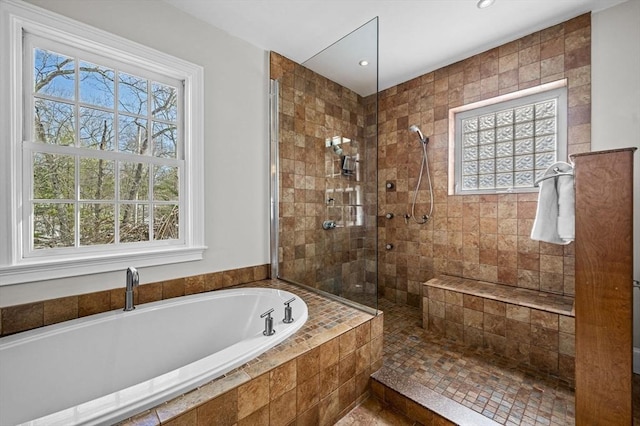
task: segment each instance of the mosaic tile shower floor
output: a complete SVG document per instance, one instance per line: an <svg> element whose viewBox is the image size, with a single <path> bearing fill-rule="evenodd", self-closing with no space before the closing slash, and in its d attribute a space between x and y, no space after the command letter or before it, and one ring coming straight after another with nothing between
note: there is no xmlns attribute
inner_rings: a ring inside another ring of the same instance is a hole
<svg viewBox="0 0 640 426"><path fill-rule="evenodd" d="M379 308L385 313L384 330L384 365L407 377L501 424L510 426L521 425L575 425L574 393L568 385L560 379L528 369L522 369L507 360L459 345L442 337L432 335L421 327L421 313L419 309L379 299Z"/></svg>

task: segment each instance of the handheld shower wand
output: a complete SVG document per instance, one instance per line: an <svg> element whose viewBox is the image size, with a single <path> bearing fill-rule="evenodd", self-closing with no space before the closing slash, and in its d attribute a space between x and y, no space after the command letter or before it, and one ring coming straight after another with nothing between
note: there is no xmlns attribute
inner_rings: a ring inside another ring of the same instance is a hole
<svg viewBox="0 0 640 426"><path fill-rule="evenodd" d="M427 222L432 215L433 211L433 189L429 169L426 145L429 141L428 137L425 137L416 124L409 127L409 131L417 133L422 147L422 159L420 172L417 184L414 192L411 210L411 215L405 215L406 222L411 217L413 217L414 221L419 224L423 224ZM422 177L425 167L426 169L429 186L430 198L430 209L428 214L422 216L422 220L420 222L415 216L415 209L417 198L419 188L420 188Z"/></svg>
<svg viewBox="0 0 640 426"><path fill-rule="evenodd" d="M428 138L424 137L423 133L421 131L417 125L413 125L411 126L410 126L409 130L413 132L416 132L421 142L424 144L428 143Z"/></svg>

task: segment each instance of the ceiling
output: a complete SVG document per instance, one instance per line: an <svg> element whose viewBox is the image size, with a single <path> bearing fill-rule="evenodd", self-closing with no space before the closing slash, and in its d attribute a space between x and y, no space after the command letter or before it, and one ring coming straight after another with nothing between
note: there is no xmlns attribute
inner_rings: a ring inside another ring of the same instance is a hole
<svg viewBox="0 0 640 426"><path fill-rule="evenodd" d="M476 7L476 0L164 0L176 7L202 20L258 47L277 52L299 63L304 62L375 17L379 17L379 90L384 89L497 46L589 11L597 12L627 0L496 0L492 6L482 9ZM351 66L344 67L347 72L337 72L331 77L318 68L314 70L364 95L370 94L371 86L356 88L349 79L354 76L353 68L362 57L354 56ZM348 61L341 55L340 64ZM332 60L325 63L336 63Z"/></svg>

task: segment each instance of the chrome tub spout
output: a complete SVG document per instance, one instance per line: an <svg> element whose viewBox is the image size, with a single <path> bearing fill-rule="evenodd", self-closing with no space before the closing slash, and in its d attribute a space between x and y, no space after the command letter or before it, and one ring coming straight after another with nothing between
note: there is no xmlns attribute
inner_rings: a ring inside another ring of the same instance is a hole
<svg viewBox="0 0 640 426"><path fill-rule="evenodd" d="M126 281L125 302L124 311L130 311L135 309L134 302L134 288L139 285L139 275L137 269L132 267L128 267L126 275Z"/></svg>

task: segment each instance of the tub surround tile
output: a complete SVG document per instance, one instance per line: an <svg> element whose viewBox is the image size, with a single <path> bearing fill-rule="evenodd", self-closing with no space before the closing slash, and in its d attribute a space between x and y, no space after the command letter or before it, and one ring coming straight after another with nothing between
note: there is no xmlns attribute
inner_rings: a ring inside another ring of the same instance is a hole
<svg viewBox="0 0 640 426"><path fill-rule="evenodd" d="M223 286L223 272L218 272L205 275L205 286L204 291L211 291L221 289Z"/></svg>
<svg viewBox="0 0 640 426"><path fill-rule="evenodd" d="M278 426L282 425L283 426L288 424L296 418L297 404L296 389L292 389L292 390L273 400L270 405L270 420L269 425Z"/></svg>
<svg viewBox="0 0 640 426"><path fill-rule="evenodd" d="M339 391L337 390L330 394L327 398L323 399L319 404L319 426L326 426L333 425L338 417L339 411Z"/></svg>
<svg viewBox="0 0 640 426"><path fill-rule="evenodd" d="M46 301L44 303L44 321L43 325L49 325L77 318L78 316L78 296L72 296Z"/></svg>
<svg viewBox="0 0 640 426"><path fill-rule="evenodd" d="M164 281L162 284L162 300L166 299L183 296L185 295L185 278L173 279L175 280Z"/></svg>
<svg viewBox="0 0 640 426"><path fill-rule="evenodd" d="M333 365L338 363L339 359L339 338L333 338L320 346L320 350L319 359L320 365L324 366L328 366Z"/></svg>
<svg viewBox="0 0 640 426"><path fill-rule="evenodd" d="M36 302L37 303L32 303L14 306L2 309L2 314L1 318L2 322L2 332L7 335L40 327L44 325L44 303Z"/></svg>
<svg viewBox="0 0 640 426"><path fill-rule="evenodd" d="M206 402L197 408L197 425L200 426L218 425L223 426L231 426L238 422L238 390L234 389Z"/></svg>
<svg viewBox="0 0 640 426"><path fill-rule="evenodd" d="M121 310L124 306L125 291L123 286L114 289L92 293L49 300L22 305L4 307L0 307L0 337L11 334L86 316L113 310ZM223 272L199 275L147 284L142 284L134 290L134 305L159 301L164 299L219 289L223 288ZM259 265L235 270L228 273L232 279L228 280L228 286L268 279L269 265ZM5 315L8 320L7 329L2 319ZM36 311L42 310L43 318L38 320L39 315ZM20 311L20 315L15 315L13 311Z"/></svg>
<svg viewBox="0 0 640 426"><path fill-rule="evenodd" d="M355 394L355 379L356 378L352 377L338 388L339 404L339 411L338 418L343 416L355 406L356 395Z"/></svg>
<svg viewBox="0 0 640 426"><path fill-rule="evenodd" d="M356 327L356 347L359 348L371 341L371 323L368 321Z"/></svg>
<svg viewBox="0 0 640 426"><path fill-rule="evenodd" d="M319 361L320 357L320 347L316 347L311 349L297 358L297 367L296 380L298 384L300 384L315 376L319 373L320 369L320 365Z"/></svg>
<svg viewBox="0 0 640 426"><path fill-rule="evenodd" d="M105 312L111 309L110 291L102 291L100 292L86 294L78 296L78 317L82 317L104 312Z"/></svg>
<svg viewBox="0 0 640 426"><path fill-rule="evenodd" d="M319 373L320 387L320 397L322 398L337 390L340 384L339 375L339 364L335 363L325 368Z"/></svg>
<svg viewBox="0 0 640 426"><path fill-rule="evenodd" d="M122 310L125 304L125 288L114 289L110 290L110 310ZM134 296L133 298L134 302L134 306L138 304L138 288L134 288Z"/></svg>
<svg viewBox="0 0 640 426"><path fill-rule="evenodd" d="M265 425L269 425L269 418L270 412L267 404L250 415L246 417L239 420L238 426L246 426Z"/></svg>
<svg viewBox="0 0 640 426"><path fill-rule="evenodd" d="M270 399L273 400L280 397L287 392L295 389L297 381L297 365L295 360L286 363L274 369L269 373L270 379Z"/></svg>
<svg viewBox="0 0 640 426"><path fill-rule="evenodd" d="M161 423L155 411L150 410L142 413L125 422L121 423L122 426L159 426ZM170 424L174 426L189 425L195 425L195 416L191 416L174 423Z"/></svg>
<svg viewBox="0 0 640 426"><path fill-rule="evenodd" d="M187 295L201 293L205 291L206 275L199 275L195 276L191 276L184 279L184 294Z"/></svg>
<svg viewBox="0 0 640 426"><path fill-rule="evenodd" d="M265 374L238 387L238 418L242 419L252 414L269 403L270 399L269 395L270 389L270 381L269 374Z"/></svg>
<svg viewBox="0 0 640 426"><path fill-rule="evenodd" d="M239 371L203 385L199 388L156 407L155 410L161 422L164 423L172 419L197 408L219 396L250 381L250 377L246 373Z"/></svg>
<svg viewBox="0 0 640 426"><path fill-rule="evenodd" d="M163 287L162 282L157 282L159 283L155 283L140 285L137 290L138 298L138 303L142 304L147 303L156 302L162 300L163 292Z"/></svg>
<svg viewBox="0 0 640 426"><path fill-rule="evenodd" d="M299 426L317 426L320 421L320 415L319 404L316 404L311 408L303 413L299 414L297 418L296 425Z"/></svg>
<svg viewBox="0 0 640 426"><path fill-rule="evenodd" d="M339 339L340 343L339 348L340 357L341 359L353 353L355 349L356 341L356 334L354 328L342 334Z"/></svg>
<svg viewBox="0 0 640 426"><path fill-rule="evenodd" d="M194 410L186 413L169 421L161 424L169 426L192 426L197 425L197 412Z"/></svg>
<svg viewBox="0 0 640 426"><path fill-rule="evenodd" d="M301 414L309 409L313 406L317 405L319 401L320 379L319 373L297 386L297 410L298 414Z"/></svg>

